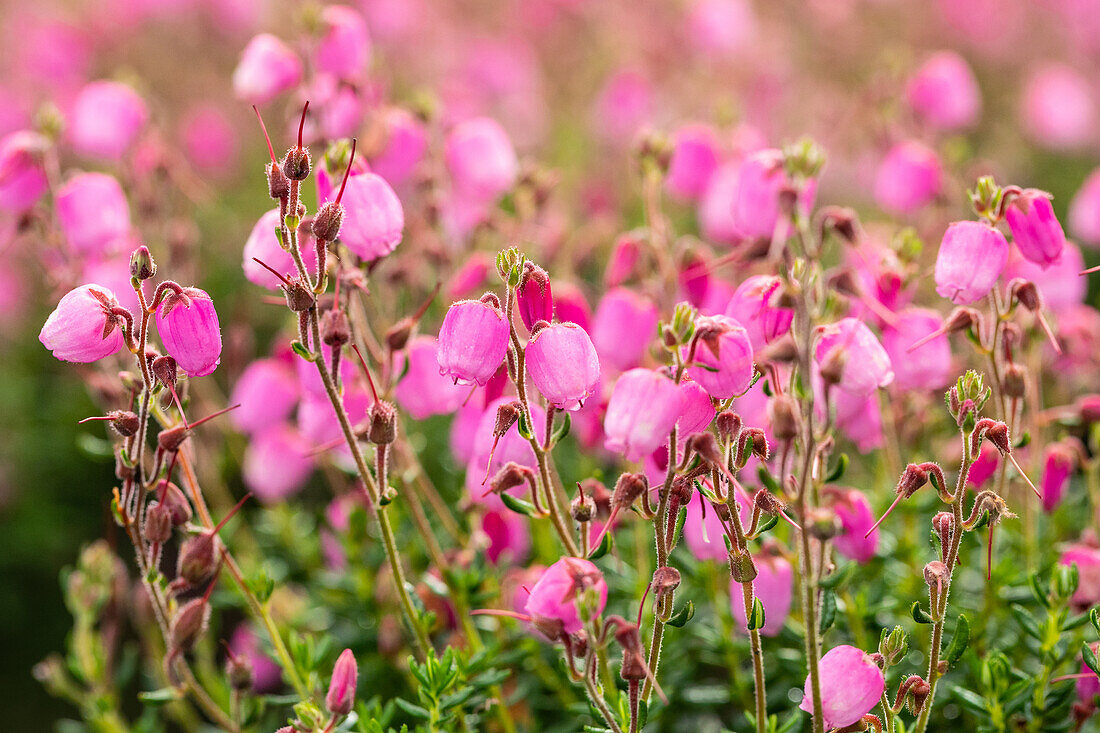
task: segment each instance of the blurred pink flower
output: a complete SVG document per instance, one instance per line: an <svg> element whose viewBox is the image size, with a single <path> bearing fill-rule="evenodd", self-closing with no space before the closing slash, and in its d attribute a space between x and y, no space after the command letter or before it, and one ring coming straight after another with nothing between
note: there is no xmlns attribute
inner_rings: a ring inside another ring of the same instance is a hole
<svg viewBox="0 0 1100 733"><path fill-rule="evenodd" d="M294 51L281 40L270 34L263 33L253 37L243 51L239 63L233 73L232 82L236 97L248 103L262 105L299 84L303 75L302 62Z"/></svg>
<svg viewBox="0 0 1100 733"><path fill-rule="evenodd" d="M96 81L85 86L76 97L69 115L67 132L74 150L83 155L110 160L118 160L130 149L147 122L149 114L144 100L129 86L115 81Z"/></svg>
<svg viewBox="0 0 1100 733"><path fill-rule="evenodd" d="M1089 81L1075 70L1067 66L1056 64L1047 64L1034 69L1028 78L1024 89L1021 112L1025 129L1037 143L1056 150L1078 148L1095 139L1096 114L1095 103Z"/></svg>

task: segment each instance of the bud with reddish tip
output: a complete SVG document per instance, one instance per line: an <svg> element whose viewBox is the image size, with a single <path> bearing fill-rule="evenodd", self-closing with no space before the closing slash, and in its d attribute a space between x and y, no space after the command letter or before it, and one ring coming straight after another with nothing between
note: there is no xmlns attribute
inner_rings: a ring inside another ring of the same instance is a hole
<svg viewBox="0 0 1100 733"><path fill-rule="evenodd" d="M192 600L181 606L171 621L169 632L169 644L171 649L183 652L190 650L198 639L204 634L209 624L211 610L207 599L203 597Z"/></svg>
<svg viewBox="0 0 1100 733"><path fill-rule="evenodd" d="M169 292L162 300L156 314L157 330L166 349L184 371L191 376L205 376L211 374L219 364L222 347L222 340L218 317L211 298L205 291L192 287L182 289L181 293Z"/></svg>
<svg viewBox="0 0 1100 733"><path fill-rule="evenodd" d="M330 683L325 699L326 709L335 716L345 716L350 713L354 704L358 673L357 663L351 649L345 649L340 655L334 667Z"/></svg>
<svg viewBox="0 0 1100 733"><path fill-rule="evenodd" d="M530 332L538 321L553 321L554 305L550 279L546 271L529 261L525 261L523 271L519 284L516 291L517 306L524 324Z"/></svg>
<svg viewBox="0 0 1100 733"><path fill-rule="evenodd" d="M146 280L155 276L157 270L155 262L152 257L150 252L146 246L142 245L135 249L131 255L129 265L131 277L140 281Z"/></svg>
<svg viewBox="0 0 1100 733"><path fill-rule="evenodd" d="M451 305L445 317L438 336L437 359L441 374L452 378L456 383L484 385L497 371L504 359L508 349L510 331L509 326L495 299L489 299L459 301Z"/></svg>
<svg viewBox="0 0 1100 733"><path fill-rule="evenodd" d="M987 224L974 221L959 221L948 226L940 246L935 267L935 278L937 293L957 304L963 305L973 303L988 294L1007 264L1008 244L1001 233Z"/></svg>
<svg viewBox="0 0 1100 733"><path fill-rule="evenodd" d="M161 544L165 543L171 538L173 526L172 516L170 510L164 504L154 501L149 504L145 514L144 535L147 541Z"/></svg>
<svg viewBox="0 0 1100 733"><path fill-rule="evenodd" d="M826 728L839 728L855 724L879 702L885 689L885 681L883 673L870 657L860 649L847 645L835 646L819 660L819 674L823 722ZM799 708L807 712L814 712L814 700L810 677L807 676L804 687L804 696Z"/></svg>
<svg viewBox="0 0 1100 733"><path fill-rule="evenodd" d="M575 323L559 323L537 328L525 348L525 362L528 373L535 385L551 405L564 410L578 410L599 385L600 365L596 351L586 331Z"/></svg>
<svg viewBox="0 0 1100 733"><path fill-rule="evenodd" d="M1004 216L1012 233L1013 241L1024 258L1041 265L1044 269L1058 261L1066 244L1066 238L1062 227L1054 213L1049 194L1035 189L1027 189L1012 198L1005 210Z"/></svg>
<svg viewBox="0 0 1100 733"><path fill-rule="evenodd" d="M656 371L639 368L628 371L619 378L612 392L604 422L605 444L609 450L623 453L629 460L640 460L664 444L681 413L682 395L676 384L666 376Z"/></svg>

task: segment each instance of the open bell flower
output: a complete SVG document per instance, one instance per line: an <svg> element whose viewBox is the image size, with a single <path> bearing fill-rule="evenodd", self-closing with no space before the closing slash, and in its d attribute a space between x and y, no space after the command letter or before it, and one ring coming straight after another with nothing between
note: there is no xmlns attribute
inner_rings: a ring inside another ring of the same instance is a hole
<svg viewBox="0 0 1100 733"><path fill-rule="evenodd" d="M586 331L575 323L560 323L545 326L535 332L525 348L525 361L528 373L535 385L551 405L561 409L572 411L579 409L598 386L600 375L600 363L594 346Z"/></svg>
<svg viewBox="0 0 1100 733"><path fill-rule="evenodd" d="M118 318L110 314L110 310L119 304L112 290L96 284L86 284L74 289L65 295L47 319L39 334L39 340L57 358L63 361L82 363L93 362L116 353L125 344Z"/></svg>
<svg viewBox="0 0 1100 733"><path fill-rule="evenodd" d="M171 293L162 300L156 314L156 327L166 350L176 361L180 369L193 377L210 375L220 363L222 341L218 316L211 298L204 290L193 288L183 288L182 295Z"/></svg>
<svg viewBox="0 0 1100 733"><path fill-rule="evenodd" d="M59 224L69 244L75 252L85 255L102 255L118 248L130 230L131 224L129 204L119 182L112 176L102 173L78 173L70 178L57 192L56 211Z"/></svg>
<svg viewBox="0 0 1100 733"><path fill-rule="evenodd" d="M735 319L724 315L698 317L696 324L696 330L699 340L695 347L692 365L687 368L687 374L713 397L719 399L727 399L744 393L752 383L755 370L753 359L753 349L746 329Z"/></svg>
<svg viewBox="0 0 1100 733"><path fill-rule="evenodd" d="M589 560L571 557L563 557L546 569L532 588L524 609L537 626L560 623L565 634L575 634L582 629L583 624L577 604L578 595L590 589L595 589L598 601L594 610L597 615L603 611L607 600L608 588L599 569Z"/></svg>
<svg viewBox="0 0 1100 733"><path fill-rule="evenodd" d="M870 329L861 321L854 318L847 318L819 328L819 337L815 350L815 358L824 375L836 380L837 387L854 395L867 397L877 389L889 385L894 379L894 373L889 355ZM829 374L835 367L839 367L839 373Z"/></svg>
<svg viewBox="0 0 1100 733"><path fill-rule="evenodd" d="M261 105L273 99L281 93L294 87L301 81L303 74L303 65L296 53L285 42L270 34L262 33L252 38L242 53L240 60L232 75L232 84L237 98L249 103Z"/></svg>
<svg viewBox="0 0 1100 733"><path fill-rule="evenodd" d="M144 101L130 86L114 81L103 80L90 83L78 93L69 116L67 133L74 149L83 155L110 160L118 160L130 149L148 120L148 110Z"/></svg>
<svg viewBox="0 0 1100 733"><path fill-rule="evenodd" d="M1005 237L997 230L984 223L973 221L959 221L949 225L942 239L935 266L936 293L958 305L965 305L975 302L988 294L1005 268L1009 249Z"/></svg>
<svg viewBox="0 0 1100 733"><path fill-rule="evenodd" d="M1005 210L1005 218L1012 233L1014 243L1023 257L1046 268L1058 261L1066 244L1066 238L1062 227L1054 213L1050 198L1047 193L1034 189L1028 189L1013 198Z"/></svg>
<svg viewBox="0 0 1100 733"><path fill-rule="evenodd" d="M878 703L885 688L885 680L882 672L869 655L854 646L842 645L833 648L820 658L819 667L821 701L824 724L827 729L844 727L856 723ZM808 713L813 711L813 694L810 679L807 675L804 687L804 695L800 708Z"/></svg>
<svg viewBox="0 0 1100 733"><path fill-rule="evenodd" d="M344 211L343 224L340 230L340 239L350 251L362 259L369 261L383 257L393 251L401 241L405 223L403 207L397 195L387 181L375 173L358 173L348 178L342 199Z"/></svg>
<svg viewBox="0 0 1100 733"><path fill-rule="evenodd" d="M466 300L453 303L449 308L439 332L437 347L437 357L440 373L451 378L455 383L484 385L496 372L504 359L508 348L510 329L499 306L482 300Z"/></svg>
<svg viewBox="0 0 1100 733"><path fill-rule="evenodd" d="M604 419L605 445L610 450L623 453L628 460L640 460L665 443L682 410L682 395L678 387L671 379L657 371L637 367L621 375L614 386Z"/></svg>

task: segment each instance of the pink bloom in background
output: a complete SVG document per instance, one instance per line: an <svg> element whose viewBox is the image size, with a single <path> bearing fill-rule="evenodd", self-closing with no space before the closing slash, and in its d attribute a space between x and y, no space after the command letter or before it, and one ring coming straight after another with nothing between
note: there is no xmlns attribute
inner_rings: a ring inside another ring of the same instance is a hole
<svg viewBox="0 0 1100 733"><path fill-rule="evenodd" d="M939 295L961 305L973 303L988 294L1004 269L1008 254L1008 245L1003 235L986 224L974 221L960 221L950 224L945 232L937 257L935 269L936 290Z"/></svg>
<svg viewBox="0 0 1100 733"><path fill-rule="evenodd" d="M371 55L371 41L366 23L363 17L357 10L341 5L331 5L323 8L321 19L325 29L324 34L317 44L315 59L319 71L353 82L359 81L366 71Z"/></svg>
<svg viewBox="0 0 1100 733"><path fill-rule="evenodd" d="M373 173L363 173L349 177L342 200L345 213L339 238L352 253L365 260L374 260L391 253L401 241L405 222L403 208L395 192L383 178Z"/></svg>
<svg viewBox="0 0 1100 733"><path fill-rule="evenodd" d="M280 687L282 680L282 670L278 663L265 653L255 632L247 624L241 624L234 630L229 642L229 647L236 655L246 658L252 666L253 672L253 692L260 694L274 692Z"/></svg>
<svg viewBox="0 0 1100 733"><path fill-rule="evenodd" d="M276 276L255 261L256 258L286 276L297 276L297 268L290 253L281 248L275 231L279 225L279 210L276 208L264 213L254 226L244 246L242 265L245 277L253 284L273 290L278 290L282 282ZM304 227L299 232L301 255L310 273L317 271L317 255L312 236L307 234Z"/></svg>
<svg viewBox="0 0 1100 733"><path fill-rule="evenodd" d="M112 291L96 284L81 285L65 295L47 319L39 334L39 341L60 360L81 363L93 362L113 354L123 347L124 340L120 326L115 317L109 315L109 309L117 305L117 300Z"/></svg>
<svg viewBox="0 0 1100 733"><path fill-rule="evenodd" d="M497 412L501 406L514 400L514 397L501 397L487 404L476 425L472 454L467 466L465 485L470 498L473 502L484 505L496 510L504 510L503 504L495 494L486 494L491 480L507 463L513 462L520 466L537 470L537 460L529 441L519 434L518 423L512 425L497 442L494 434ZM546 412L537 405L530 405L534 433L540 440L544 439ZM513 488L512 493L521 495L530 490L525 486ZM497 447L493 451L494 441Z"/></svg>
<svg viewBox="0 0 1100 733"><path fill-rule="evenodd" d="M518 175L519 165L512 143L504 129L493 118L481 117L467 120L456 125L447 136L444 155L454 188L462 196L477 201L493 201L512 188Z"/></svg>
<svg viewBox="0 0 1100 733"><path fill-rule="evenodd" d="M836 414L835 421L837 429L846 437L854 443L859 451L864 454L882 446L883 439L881 411L877 394L873 393L866 397L840 389L834 391L832 396Z"/></svg>
<svg viewBox="0 0 1100 733"><path fill-rule="evenodd" d="M819 368L839 355L843 362L837 387L842 390L864 398L871 396L876 389L889 385L894 379L894 373L889 355L872 332L863 322L853 318L845 318L835 323L819 328L819 336L815 349L815 357Z"/></svg>
<svg viewBox="0 0 1100 733"><path fill-rule="evenodd" d="M653 370L637 368L628 371L619 377L612 392L604 422L605 444L609 450L623 453L628 460L640 460L666 442L681 413L682 397L677 385L665 375Z"/></svg>
<svg viewBox="0 0 1100 733"><path fill-rule="evenodd" d="M961 56L951 51L941 51L928 58L910 79L906 88L906 98L910 107L918 117L932 128L947 132L970 128L976 123L980 114L982 101L979 86L971 68Z"/></svg>
<svg viewBox="0 0 1100 733"><path fill-rule="evenodd" d="M1024 87L1021 112L1025 129L1036 143L1054 149L1071 149L1079 147L1091 141L1096 121L1095 103L1089 80L1070 67L1056 64L1049 64L1033 70Z"/></svg>
<svg viewBox="0 0 1100 733"><path fill-rule="evenodd" d="M216 310L209 295L200 288L184 288L182 295L168 294L161 303L156 314L157 331L166 350L176 361L180 369L194 377L210 375L219 364L222 347L221 331Z"/></svg>
<svg viewBox="0 0 1100 733"><path fill-rule="evenodd" d="M745 238L736 223L731 202L737 201L741 165L737 162L729 162L719 167L711 177L698 205L697 216L703 237L718 244L733 245Z"/></svg>
<svg viewBox="0 0 1100 733"><path fill-rule="evenodd" d="M764 609L765 625L759 630L762 635L770 637L777 636L781 631L791 608L793 593L793 569L789 562L780 555L762 552L753 555L753 561L757 570L757 576L752 582L755 597L759 599ZM729 589L732 614L739 628L747 628L742 585L731 578Z"/></svg>
<svg viewBox="0 0 1100 733"><path fill-rule="evenodd" d="M980 449L979 456L972 464L967 477L968 483L979 491L983 484L993 476L1000 462L1000 453L989 441L983 441Z"/></svg>
<svg viewBox="0 0 1100 733"><path fill-rule="evenodd" d="M1036 284L1042 296L1044 306L1056 314L1061 314L1081 305L1085 299L1088 287L1088 278L1078 275L1085 267L1085 262L1080 249L1076 244L1067 240L1059 259L1046 267L1024 258L1017 252L1010 252L1004 275L1006 282L1018 277Z"/></svg>
<svg viewBox="0 0 1100 733"><path fill-rule="evenodd" d="M554 286L554 303L555 315L559 321L576 323L591 334L592 311L582 290L576 285L567 281L556 280Z"/></svg>
<svg viewBox="0 0 1100 733"><path fill-rule="evenodd" d="M0 142L0 210L16 214L22 214L33 206L47 189L48 183L40 157L49 144L43 136L34 132L23 130L6 135Z"/></svg>
<svg viewBox="0 0 1100 733"><path fill-rule="evenodd" d="M1079 457L1073 447L1065 443L1054 443L1047 446L1044 456L1044 464L1042 478L1039 486L1044 510L1051 513L1061 502L1070 479L1076 469Z"/></svg>
<svg viewBox="0 0 1100 733"><path fill-rule="evenodd" d="M140 312L140 305L137 295L132 286L129 271L129 256L120 252L106 258L86 258L83 262L80 281L87 283L96 283L109 289L113 292L119 303L137 317Z"/></svg>
<svg viewBox="0 0 1100 733"><path fill-rule="evenodd" d="M314 459L308 452L309 444L299 432L284 424L276 424L252 436L245 453L242 466L242 477L246 486L264 503L272 503L286 498L301 490L313 471Z"/></svg>
<svg viewBox="0 0 1100 733"><path fill-rule="evenodd" d="M1069 546L1062 554L1059 560L1059 564L1067 566L1076 564L1079 572L1079 585L1072 598L1072 602L1078 609L1085 608L1100 602L1100 550L1090 545L1080 543Z"/></svg>
<svg viewBox="0 0 1100 733"><path fill-rule="evenodd" d="M936 312L929 309L910 307L896 314L897 320L883 329L882 343L892 365L895 375L895 384L899 390L937 390L944 387L954 376L949 340L946 334L939 335L910 352L910 347L923 338L937 331L942 326L942 317Z"/></svg>
<svg viewBox="0 0 1100 733"><path fill-rule="evenodd" d="M423 122L404 109L392 107L385 110L382 115L385 132L384 142L380 149L370 157L371 169L393 186L399 189L410 183L414 174L426 155L428 146L428 132Z"/></svg>
<svg viewBox="0 0 1100 733"><path fill-rule="evenodd" d="M525 607L527 613L537 622L560 622L565 633L574 634L581 630L582 622L577 607L576 600L578 595L590 589L595 589L598 601L594 610L597 615L602 612L606 604L608 591L607 586L598 568L588 560L570 557L564 557L548 567L531 589Z"/></svg>
<svg viewBox="0 0 1100 733"><path fill-rule="evenodd" d="M878 541L878 530L876 529L866 536L868 531L874 526L875 518L870 504L865 494L855 489L828 487L824 490L831 500L831 507L841 522L842 532L833 539L834 546L841 555L860 563L866 563L874 557Z"/></svg>
<svg viewBox="0 0 1100 733"><path fill-rule="evenodd" d="M653 90L646 76L636 70L622 69L611 74L607 79L596 100L593 121L597 133L606 143L618 147L628 146L651 116L655 103Z"/></svg>
<svg viewBox="0 0 1100 733"><path fill-rule="evenodd" d="M1100 167L1091 172L1070 202L1068 214L1068 222L1071 233L1080 240L1082 244L1091 247L1100 246Z"/></svg>
<svg viewBox="0 0 1100 733"><path fill-rule="evenodd" d="M239 377L231 393L230 402L241 406L229 414L230 420L237 429L247 434L255 434L285 420L292 412L299 398L299 384L294 369L284 360L276 357L253 360Z"/></svg>
<svg viewBox="0 0 1100 733"><path fill-rule="evenodd" d="M354 704L358 673L357 663L351 649L345 649L339 656L334 666L325 700L327 710L337 716L343 716L350 713Z"/></svg>
<svg viewBox="0 0 1100 733"><path fill-rule="evenodd" d="M1049 195L1035 189L1028 189L1012 199L1005 212L1005 218L1011 231L1014 243L1024 258L1041 265L1045 268L1058 261L1066 242L1065 235L1061 225L1055 216Z"/></svg>
<svg viewBox="0 0 1100 733"><path fill-rule="evenodd" d="M121 186L115 178L103 173L78 173L70 178L57 193L56 208L59 224L69 244L75 252L85 255L101 255L119 249L131 227L129 205Z"/></svg>
<svg viewBox="0 0 1100 733"><path fill-rule="evenodd" d="M605 293L593 318L590 333L602 363L620 371L624 371L640 364L646 355L649 346L656 336L659 314L656 306L651 300L626 288L617 288Z"/></svg>
<svg viewBox="0 0 1100 733"><path fill-rule="evenodd" d="M874 186L875 201L886 211L896 215L911 215L931 203L941 188L942 174L939 160L935 152L917 141L906 141L897 144L887 153L878 170Z"/></svg>
<svg viewBox="0 0 1100 733"><path fill-rule="evenodd" d="M697 491L693 491L687 506L683 530L684 541L691 553L699 560L712 560L723 564L727 562L728 554L725 543L723 525L712 505ZM751 520L751 508L747 507L744 498L739 494L735 494L742 522L746 523ZM705 518L703 514L703 505L706 501ZM740 598L740 586L736 598Z"/></svg>
<svg viewBox="0 0 1100 733"><path fill-rule="evenodd" d="M884 674L869 656L860 649L847 645L841 645L830 650L821 657L819 664L821 701L824 723L827 728L839 728L856 723L878 703L885 688ZM799 708L812 713L814 704L810 679L808 675L804 687L804 696Z"/></svg>
<svg viewBox="0 0 1100 733"><path fill-rule="evenodd" d="M694 350L693 365L688 367L687 373L714 398L725 399L744 393L751 385L755 370L753 359L753 349L746 331L737 320L725 315L698 318L696 322L696 332L708 336L699 338Z"/></svg>
<svg viewBox="0 0 1100 733"><path fill-rule="evenodd" d="M618 287L631 277L640 259L642 246L637 236L632 232L619 236L616 240L608 259L604 272L604 283L609 288Z"/></svg>
<svg viewBox="0 0 1100 733"><path fill-rule="evenodd" d="M486 549L486 556L492 564L515 564L522 563L530 550L530 534L526 519L510 510L500 511L489 510L482 517L482 530L489 539L489 545Z"/></svg>
<svg viewBox="0 0 1100 733"><path fill-rule="evenodd" d="M439 332L437 357L440 373L458 383L483 385L494 375L504 359L508 347L510 330L509 325L498 307L480 300L467 300L454 303L449 308Z"/></svg>
<svg viewBox="0 0 1100 733"><path fill-rule="evenodd" d="M525 364L531 380L551 405L561 409L575 411L595 392L600 376L600 363L595 349L587 333L575 323L556 323L538 330L525 347Z"/></svg>
<svg viewBox="0 0 1100 733"><path fill-rule="evenodd" d="M118 160L130 149L147 122L149 114L145 102L132 88L122 83L110 81L96 81L85 86L77 96L69 116L67 132L74 150L83 155L110 160Z"/></svg>
<svg viewBox="0 0 1100 733"><path fill-rule="evenodd" d="M780 193L793 183L784 171L782 151L775 149L766 149L752 154L741 165L736 198L733 202L734 221L738 230L746 237L771 240L780 217ZM814 185L811 181L800 196L798 204L803 210L808 210L814 199Z"/></svg>
<svg viewBox="0 0 1100 733"><path fill-rule="evenodd" d="M718 56L733 55L748 49L756 37L758 31L756 18L751 3L746 0L697 0L688 12L686 21L687 31L690 41L703 52Z"/></svg>
<svg viewBox="0 0 1100 733"><path fill-rule="evenodd" d="M714 129L709 126L700 124L690 124L679 128L672 136L672 152L665 180L666 188L674 197L687 201L694 201L703 195L720 161L719 143Z"/></svg>
<svg viewBox="0 0 1100 733"><path fill-rule="evenodd" d="M232 80L235 95L244 102L261 105L298 85L303 75L302 63L296 53L280 39L272 35L264 33L254 37L243 50L239 63L233 73Z"/></svg>
<svg viewBox="0 0 1100 733"><path fill-rule="evenodd" d="M782 283L778 277L766 275L754 275L746 279L738 286L725 309L725 314L735 319L745 327L754 351L759 351L772 341L788 332L793 318L793 310L775 305Z"/></svg>
<svg viewBox="0 0 1100 733"><path fill-rule="evenodd" d="M458 409L469 395L471 388L455 384L452 379L441 374L437 358L437 341L432 336L420 335L411 340L406 347L408 366L393 393L399 406L414 419L421 420L433 415L448 414Z"/></svg>
<svg viewBox="0 0 1100 733"><path fill-rule="evenodd" d="M227 174L234 170L238 155L238 145L236 132L230 122L221 110L214 105L204 104L192 108L185 117L181 126L180 135L189 163L200 171L218 175Z"/></svg>

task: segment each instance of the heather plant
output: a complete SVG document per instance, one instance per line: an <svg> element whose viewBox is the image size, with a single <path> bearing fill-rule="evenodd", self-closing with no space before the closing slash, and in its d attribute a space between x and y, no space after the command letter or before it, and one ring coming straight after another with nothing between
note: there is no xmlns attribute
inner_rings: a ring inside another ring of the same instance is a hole
<svg viewBox="0 0 1100 733"><path fill-rule="evenodd" d="M418 92L400 86L401 63L418 68L398 7L368 12L342 5L304 7L286 32L249 27L222 79L250 127L233 128L215 108L198 110L178 140L141 84L84 79L0 142L0 207L13 223L12 243L35 236L50 277L38 339L99 410L84 419L84 451L112 462L114 481L86 484L110 516L102 538L86 545L61 575L71 631L33 674L70 712L74 731L611 731L705 730L790 731L1088 730L1098 720L1100 623L1100 399L1095 390L1100 318L1086 302L1091 267L1056 215L1060 199L1009 169L968 161L956 138L979 126L984 104L979 77L959 52L926 54L896 86L909 116L879 145L877 166L852 175L866 185L830 185L831 146L759 125L655 120L657 70L614 69L596 98L590 136L613 185L585 188L581 163L544 164L522 136L538 132L537 90L514 47L485 45L461 91ZM1035 66L1025 84L1021 123L1037 145L1066 150L1087 144L1092 92L1070 68ZM736 68L751 3L703 0L686 12L684 31L705 57ZM538 3L515 44L550 53L563 25L582 19L603 32L631 15ZM217 192L226 220L208 239L189 224L237 137L255 152L240 192ZM1069 207L1069 230L1086 246L1097 242L1091 177ZM425 3L410 3L406 16L432 34ZM231 289L207 271L229 253ZM836 138L842 179L856 157ZM490 104L476 98L495 86L510 90ZM656 27L666 11L638 11Z"/></svg>

